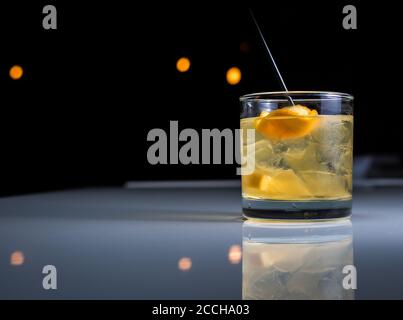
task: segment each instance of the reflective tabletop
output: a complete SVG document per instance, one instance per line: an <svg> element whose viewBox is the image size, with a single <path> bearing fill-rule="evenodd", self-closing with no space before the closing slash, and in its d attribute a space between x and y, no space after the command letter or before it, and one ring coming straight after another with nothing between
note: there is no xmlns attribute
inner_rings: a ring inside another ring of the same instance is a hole
<svg viewBox="0 0 403 320"><path fill-rule="evenodd" d="M196 186L139 186L131 188L80 189L0 198L0 299L323 299L403 299L403 294L403 188L358 188L354 193L352 219L322 222L301 222L297 223L245 221L242 217L240 187L212 183ZM49 270L46 266L54 268L58 288L46 289L44 283ZM350 265L356 270L356 289L346 288L344 283Z"/></svg>

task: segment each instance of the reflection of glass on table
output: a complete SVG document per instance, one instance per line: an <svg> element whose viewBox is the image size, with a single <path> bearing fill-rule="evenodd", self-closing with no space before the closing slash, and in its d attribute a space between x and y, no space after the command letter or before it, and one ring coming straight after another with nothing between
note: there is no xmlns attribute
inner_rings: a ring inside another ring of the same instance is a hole
<svg viewBox="0 0 403 320"><path fill-rule="evenodd" d="M354 299L354 290L343 288L343 279L346 275L343 271L344 266L353 264L352 228L349 219L344 221L288 224L284 223L259 223L246 221L243 225L243 299L263 299L272 300L295 299L338 299L345 300Z"/></svg>

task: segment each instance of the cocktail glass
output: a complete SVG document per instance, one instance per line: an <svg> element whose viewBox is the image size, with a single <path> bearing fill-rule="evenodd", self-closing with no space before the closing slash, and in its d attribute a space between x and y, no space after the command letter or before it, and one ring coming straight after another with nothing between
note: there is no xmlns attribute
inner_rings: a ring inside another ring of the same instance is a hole
<svg viewBox="0 0 403 320"><path fill-rule="evenodd" d="M251 94L241 97L241 127L242 131L241 148L243 162L242 185L243 209L245 216L252 218L287 219L327 219L347 217L351 214L352 196L353 123L353 96L343 93L311 91L309 92L296 91L292 92L276 92ZM250 132L255 132L251 137Z"/></svg>

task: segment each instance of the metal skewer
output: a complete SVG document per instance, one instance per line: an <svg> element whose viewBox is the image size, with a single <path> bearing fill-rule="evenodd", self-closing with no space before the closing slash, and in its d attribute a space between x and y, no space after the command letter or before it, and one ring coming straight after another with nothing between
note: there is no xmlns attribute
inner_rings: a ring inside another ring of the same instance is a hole
<svg viewBox="0 0 403 320"><path fill-rule="evenodd" d="M295 104L289 93L289 92L285 83L278 68L273 56L269 48L261 30L257 21L253 13L252 9L249 9L250 13L251 16L255 24L261 38L263 42L271 60L275 68L278 77L280 81L281 85L286 93L290 102L294 105L296 105Z"/></svg>

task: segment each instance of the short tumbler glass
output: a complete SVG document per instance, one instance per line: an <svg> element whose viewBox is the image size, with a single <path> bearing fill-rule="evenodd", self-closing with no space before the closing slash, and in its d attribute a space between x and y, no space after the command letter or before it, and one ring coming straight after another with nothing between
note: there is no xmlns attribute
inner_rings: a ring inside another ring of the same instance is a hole
<svg viewBox="0 0 403 320"><path fill-rule="evenodd" d="M248 218L279 219L327 219L347 217L351 214L352 196L353 130L353 96L344 93L312 91L292 91L288 92L274 92L250 94L241 97L241 150L243 162L242 184L243 212Z"/></svg>

